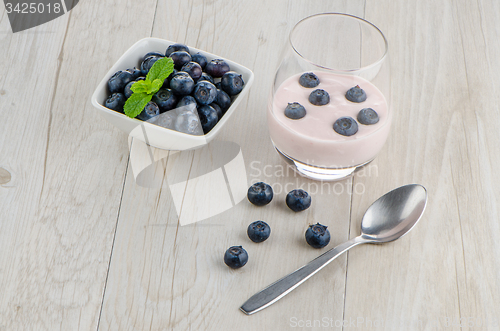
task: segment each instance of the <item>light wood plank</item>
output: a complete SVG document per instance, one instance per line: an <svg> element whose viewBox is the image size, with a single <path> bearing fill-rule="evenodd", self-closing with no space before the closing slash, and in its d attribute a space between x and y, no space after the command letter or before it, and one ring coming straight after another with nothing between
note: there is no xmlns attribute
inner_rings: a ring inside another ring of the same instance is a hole
<svg viewBox="0 0 500 331"><path fill-rule="evenodd" d="M98 82L117 58L136 40L150 33L156 0L122 6L98 1L82 1L69 14L40 27L16 34L1 34L3 59L1 66L2 77L0 85L5 94L0 97L2 117L0 133L0 165L13 173L12 181L0 188L1 230L1 281L3 287L0 305L0 330L95 330L97 326L126 168L128 151L126 136L102 120L90 104L90 97ZM2 12L2 32L7 30L7 16ZM129 24L133 19L142 23L133 26Z"/></svg>
<svg viewBox="0 0 500 331"><path fill-rule="evenodd" d="M289 328L293 318L302 319L324 318L341 319L343 312L343 298L346 263L345 257L338 259L325 271L280 302L254 316L249 317L238 311L238 307L250 296L273 281L294 270L318 255L319 251L308 247L303 237L308 224L319 222L329 225L332 232L332 247L348 238L348 224L350 209L350 196L346 191L353 186L350 180L322 186L324 191L336 189L339 194L314 193L314 182L300 178L290 172L284 175L279 173L284 167L271 145L267 132L265 113L271 84L287 34L295 22L309 14L326 11L342 11L362 15L364 1L336 3L326 2L265 2L218 1L212 2L189 1L185 2L159 2L153 35L170 40L180 41L236 61L252 69L256 78L247 100L230 121L218 140L235 142L242 148L249 183L261 180L268 181L277 189L276 196L270 206L259 208L251 205L246 199L230 210L211 218L188 226L179 226L173 200L169 193L168 183L185 181L195 173L204 171L203 151L185 152L169 156L162 189L143 188L134 183L131 175L127 177L102 314L100 330L231 330L272 330ZM313 206L306 212L295 214L284 205L285 192L278 189L286 185L288 190L302 185L313 194ZM228 246L242 244L251 256L248 265L234 272L224 265L222 257ZM270 224L273 233L269 241L255 245L246 236L246 226L256 219L263 219ZM271 173L264 176L264 169Z"/></svg>

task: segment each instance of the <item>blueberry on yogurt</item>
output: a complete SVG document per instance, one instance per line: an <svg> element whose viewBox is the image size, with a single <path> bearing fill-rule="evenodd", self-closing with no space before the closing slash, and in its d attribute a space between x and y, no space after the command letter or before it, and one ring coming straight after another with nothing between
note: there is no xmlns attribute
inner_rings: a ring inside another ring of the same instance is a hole
<svg viewBox="0 0 500 331"><path fill-rule="evenodd" d="M379 121L379 117L376 111L371 108L364 108L357 114L357 119L360 124L369 125L375 124Z"/></svg>
<svg viewBox="0 0 500 331"><path fill-rule="evenodd" d="M330 101L329 93L322 89L317 89L313 91L312 91L310 95L309 96L309 102L314 105L320 106L328 104Z"/></svg>
<svg viewBox="0 0 500 331"><path fill-rule="evenodd" d="M308 72L301 75L299 79L299 84L304 87L309 88L313 88L319 85L320 81L318 77L313 73L312 72Z"/></svg>
<svg viewBox="0 0 500 331"><path fill-rule="evenodd" d="M299 103L298 102L294 102L292 103L288 103L287 107L285 109L285 116L291 119L297 120L302 118L306 115L306 111L304 107Z"/></svg>
<svg viewBox="0 0 500 331"><path fill-rule="evenodd" d="M347 100L358 103L363 102L367 99L367 96L364 90L359 87L359 85L355 85L357 86L351 88L346 92L345 96Z"/></svg>
<svg viewBox="0 0 500 331"><path fill-rule="evenodd" d="M356 121L353 118L349 117L340 117L342 118L337 119L333 126L333 129L338 133L345 136L351 136L358 132L358 125Z"/></svg>

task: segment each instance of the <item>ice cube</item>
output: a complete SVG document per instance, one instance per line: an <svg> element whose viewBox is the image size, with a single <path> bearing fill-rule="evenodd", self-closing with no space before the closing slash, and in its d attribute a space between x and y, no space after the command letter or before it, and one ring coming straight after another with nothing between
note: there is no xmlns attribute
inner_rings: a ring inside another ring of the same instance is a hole
<svg viewBox="0 0 500 331"><path fill-rule="evenodd" d="M190 104L185 106L180 107L170 110L155 117L151 122L160 126L188 134L195 135L204 135L203 131L199 117L194 104Z"/></svg>

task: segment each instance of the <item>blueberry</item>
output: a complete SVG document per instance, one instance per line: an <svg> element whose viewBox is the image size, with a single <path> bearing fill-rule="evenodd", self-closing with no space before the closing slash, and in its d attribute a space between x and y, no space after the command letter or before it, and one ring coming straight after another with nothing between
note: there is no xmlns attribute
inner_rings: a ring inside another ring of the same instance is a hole
<svg viewBox="0 0 500 331"><path fill-rule="evenodd" d="M202 105L198 110L198 114L201 122L202 128L205 134L209 132L217 123L218 122L218 118L216 110L212 107L208 105Z"/></svg>
<svg viewBox="0 0 500 331"><path fill-rule="evenodd" d="M136 118L141 120L146 121L160 114L160 112L159 108L157 104L151 101L150 100L143 110Z"/></svg>
<svg viewBox="0 0 500 331"><path fill-rule="evenodd" d="M327 226L322 225L318 222L317 224L309 226L305 233L305 238L307 243L311 246L315 248L322 248L328 245L331 239L329 229L328 231Z"/></svg>
<svg viewBox="0 0 500 331"><path fill-rule="evenodd" d="M185 96L178 102L176 107L181 107L186 106L192 104L194 104L196 108L197 104L196 100L192 96L188 95L186 96Z"/></svg>
<svg viewBox="0 0 500 331"><path fill-rule="evenodd" d="M364 108L358 113L357 118L358 122L362 124L367 125L375 124L379 121L379 117L376 111L371 108Z"/></svg>
<svg viewBox="0 0 500 331"><path fill-rule="evenodd" d="M367 96L364 90L359 87L359 85L355 85L357 86L351 88L346 92L345 96L347 100L358 103L362 102L366 100Z"/></svg>
<svg viewBox="0 0 500 331"><path fill-rule="evenodd" d="M221 83L219 80L218 82L215 82L214 86L215 85L217 89L221 90Z"/></svg>
<svg viewBox="0 0 500 331"><path fill-rule="evenodd" d="M311 196L305 191L301 189L294 189L287 194L286 199L286 203L288 207L292 210L296 212L299 212L305 210L310 207L311 203Z"/></svg>
<svg viewBox="0 0 500 331"><path fill-rule="evenodd" d="M142 71L138 69L135 67L131 68L125 70L129 72L132 74L133 80L135 80L142 75Z"/></svg>
<svg viewBox="0 0 500 331"><path fill-rule="evenodd" d="M247 197L250 202L255 205L259 206L263 206L269 204L273 198L273 192L272 188L269 184L262 182L258 182L249 187L247 194Z"/></svg>
<svg viewBox="0 0 500 331"><path fill-rule="evenodd" d="M167 88L162 88L153 96L152 101L156 103L160 109L160 113L162 113L172 109L176 106L177 102L177 98L171 90Z"/></svg>
<svg viewBox="0 0 500 331"><path fill-rule="evenodd" d="M121 93L113 93L106 99L105 103L105 107L123 113L123 107L125 103L126 99L124 95Z"/></svg>
<svg viewBox="0 0 500 331"><path fill-rule="evenodd" d="M228 95L232 96L240 93L243 88L244 84L241 74L239 74L233 71L229 71L222 76L221 81L221 89L225 91Z"/></svg>
<svg viewBox="0 0 500 331"><path fill-rule="evenodd" d="M317 89L313 91L312 91L310 95L309 96L309 101L311 104L319 106L328 104L330 101L329 93L322 89Z"/></svg>
<svg viewBox="0 0 500 331"><path fill-rule="evenodd" d="M299 84L304 87L309 88L313 88L319 85L320 84L320 80L319 79L314 73L310 72L309 72L301 75L299 79Z"/></svg>
<svg viewBox="0 0 500 331"><path fill-rule="evenodd" d="M337 119L333 126L333 129L338 133L345 136L351 136L357 133L358 129L358 125L356 121L353 118L349 117L342 117L338 119Z"/></svg>
<svg viewBox="0 0 500 331"><path fill-rule="evenodd" d="M285 116L289 118L294 120L302 118L306 115L306 111L304 107L299 103L295 102L291 103L288 103L287 107L285 109Z"/></svg>
<svg viewBox="0 0 500 331"><path fill-rule="evenodd" d="M265 222L259 220L252 223L248 226L247 232L248 236L253 242L258 243L265 241L270 235L271 230L268 224Z"/></svg>
<svg viewBox="0 0 500 331"><path fill-rule="evenodd" d="M138 77L135 81L145 80L147 78L143 76L139 76L141 77Z"/></svg>
<svg viewBox="0 0 500 331"><path fill-rule="evenodd" d="M145 54L142 60L143 61L147 58L152 56L161 58L165 55L159 52L147 52L149 53Z"/></svg>
<svg viewBox="0 0 500 331"><path fill-rule="evenodd" d="M204 80L209 81L213 84L214 84L214 80L212 76L211 76L205 72L202 72L202 74L198 81L200 81Z"/></svg>
<svg viewBox="0 0 500 331"><path fill-rule="evenodd" d="M137 81L132 81L130 82L125 86L124 91L123 93L126 99L130 98L130 97L133 93L132 89L131 91L131 86Z"/></svg>
<svg viewBox="0 0 500 331"><path fill-rule="evenodd" d="M141 73L145 76L147 75L149 71L156 61L160 59L160 57L154 56L149 56L151 57L147 57L141 64Z"/></svg>
<svg viewBox="0 0 500 331"><path fill-rule="evenodd" d="M192 60L200 65L203 70L207 64L208 61L206 57L202 54L198 52L199 53L195 53L197 54L192 55Z"/></svg>
<svg viewBox="0 0 500 331"><path fill-rule="evenodd" d="M220 119L223 115L222 109L220 107L217 103L214 102L209 105L215 109L219 120L220 120Z"/></svg>
<svg viewBox="0 0 500 331"><path fill-rule="evenodd" d="M202 73L202 69L200 65L198 63L191 61L184 65L181 69L182 71L186 72L196 81L201 77Z"/></svg>
<svg viewBox="0 0 500 331"><path fill-rule="evenodd" d="M193 91L195 84L193 79L186 73L182 74L182 72L180 72L172 78L170 82L170 88L175 94L180 95L188 95Z"/></svg>
<svg viewBox="0 0 500 331"><path fill-rule="evenodd" d="M227 110L231 105L231 99L227 93L220 89L217 90L217 95L215 101L221 108L223 112L226 112Z"/></svg>
<svg viewBox="0 0 500 331"><path fill-rule="evenodd" d="M108 84L109 91L111 94L116 93L122 93L125 87L129 82L133 80L133 74L127 71L118 71L109 79Z"/></svg>
<svg viewBox="0 0 500 331"><path fill-rule="evenodd" d="M170 82L173 77L178 73L178 70L174 69L173 69L172 73L166 78L163 84L163 87L169 87Z"/></svg>
<svg viewBox="0 0 500 331"><path fill-rule="evenodd" d="M243 267L248 261L248 254L245 249L242 248L242 246L233 246L226 250L226 251L224 255L224 261L226 265L233 269L237 269Z"/></svg>
<svg viewBox="0 0 500 331"><path fill-rule="evenodd" d="M230 67L228 63L222 59L215 59L206 64L205 71L213 77L222 77L226 72L230 71Z"/></svg>
<svg viewBox="0 0 500 331"><path fill-rule="evenodd" d="M213 84L208 81L201 81L196 84L194 88L194 92L193 93L194 97L198 103L205 105L211 104L215 99L217 95L217 90L214 84Z"/></svg>
<svg viewBox="0 0 500 331"><path fill-rule="evenodd" d="M166 50L165 55L165 56L170 57L173 52L180 51L184 51L188 53L190 53L188 46L178 43L174 43L176 44L169 45Z"/></svg>
<svg viewBox="0 0 500 331"><path fill-rule="evenodd" d="M192 60L191 56L188 52L184 51L176 51L172 53L171 52L170 56L174 63L174 67L177 69L181 68Z"/></svg>

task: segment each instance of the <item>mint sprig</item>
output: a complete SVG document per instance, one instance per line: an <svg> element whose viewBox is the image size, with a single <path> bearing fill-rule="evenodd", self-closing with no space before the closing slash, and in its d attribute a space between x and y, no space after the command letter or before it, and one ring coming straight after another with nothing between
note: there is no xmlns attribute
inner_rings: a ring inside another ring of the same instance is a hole
<svg viewBox="0 0 500 331"><path fill-rule="evenodd" d="M145 80L135 82L131 87L133 94L126 100L124 107L124 111L127 116L134 118L140 114L149 101L150 102L153 96L162 86L166 78L173 72L174 66L172 58L165 57L156 61L149 71Z"/></svg>

